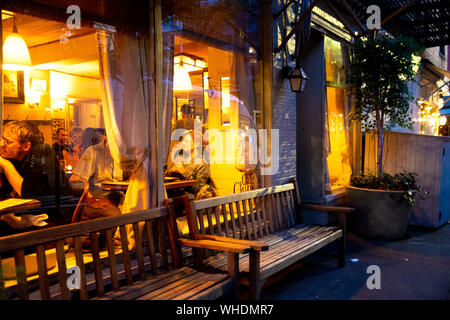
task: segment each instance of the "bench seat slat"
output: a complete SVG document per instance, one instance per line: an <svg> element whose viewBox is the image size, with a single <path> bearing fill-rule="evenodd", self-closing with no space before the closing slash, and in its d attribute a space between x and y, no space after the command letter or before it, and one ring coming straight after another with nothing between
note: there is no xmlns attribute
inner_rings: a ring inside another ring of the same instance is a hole
<svg viewBox="0 0 450 320"><path fill-rule="evenodd" d="M278 245L282 244L284 240L285 241L302 233L307 232L313 227L311 226L299 225L293 228L272 234L261 239L259 241L267 243L269 246L269 251ZM210 259L214 259L215 262L214 267L218 267L218 263L226 263L226 256L220 254L215 257L211 257ZM243 262L247 261L245 257L249 255L247 253L246 255L242 255L240 261Z"/></svg>
<svg viewBox="0 0 450 320"><path fill-rule="evenodd" d="M259 240L269 243L270 247L268 251L261 252L260 260L261 270L261 278L263 279L275 273L273 265L281 265L275 269L280 270L285 266L294 262L302 258L311 252L316 250L337 239L342 236L342 231L334 227L326 227L312 226L299 229L297 235L294 230L287 231L277 233L279 238L273 238L267 241L265 236ZM227 270L226 260L221 258L208 263L209 266L225 271ZM240 270L243 272L249 272L249 258L247 254L240 257ZM283 259L287 260L285 264L281 263ZM301 254L303 250L306 254ZM295 234L293 236L291 232Z"/></svg>
<svg viewBox="0 0 450 320"><path fill-rule="evenodd" d="M167 291L163 294L159 295L152 293L139 298L136 300L146 300L150 296L154 300L172 300L181 295L185 295L189 296L194 294L203 288L206 289L210 287L218 282L223 280L229 277L225 274L208 274L201 272L197 272L196 277L193 277L185 282L183 281L184 279L180 280L177 286Z"/></svg>
<svg viewBox="0 0 450 320"><path fill-rule="evenodd" d="M95 300L128 300L132 299L141 300L161 300L186 299L200 297L209 293L212 294L217 288L231 281L227 274L208 274L186 267L179 269L175 269L171 271L151 277L147 280L142 281L138 281L131 285L121 288L120 290L112 291L101 297L95 298ZM220 291L216 293L220 295Z"/></svg>

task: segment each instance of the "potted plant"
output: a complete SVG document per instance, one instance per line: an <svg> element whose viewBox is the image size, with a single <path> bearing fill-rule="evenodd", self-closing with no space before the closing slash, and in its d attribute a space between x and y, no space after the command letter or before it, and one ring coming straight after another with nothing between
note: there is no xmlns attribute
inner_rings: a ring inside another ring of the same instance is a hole
<svg viewBox="0 0 450 320"><path fill-rule="evenodd" d="M404 237L409 220L415 192L418 188L415 174L406 172L392 176L383 171L383 163L384 129L395 126L412 128L410 103L413 99L408 90L408 81L412 81L418 68L418 60L416 55L420 54L421 49L412 39L399 37L395 38L385 35L368 39L360 39L356 40L354 49L351 54L350 73L349 81L353 95L353 104L350 116L350 120L361 122L362 131L375 131L377 136L377 173L364 176L352 176L350 184L346 189L349 202L356 210L354 220L354 231L360 235L368 237L390 239Z"/></svg>

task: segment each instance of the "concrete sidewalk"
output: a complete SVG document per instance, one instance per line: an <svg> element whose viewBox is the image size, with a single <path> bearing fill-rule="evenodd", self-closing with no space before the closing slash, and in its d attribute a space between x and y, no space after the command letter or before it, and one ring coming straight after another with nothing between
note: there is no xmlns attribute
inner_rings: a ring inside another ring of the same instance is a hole
<svg viewBox="0 0 450 320"><path fill-rule="evenodd" d="M275 283L263 289L261 298L275 300L395 300L413 300L417 299L432 300L450 299L450 223L436 229L410 227L407 235L404 239L396 241L379 241L363 239L349 232L347 239L346 266L341 269L337 268L337 260L332 258L319 255L314 255L302 260L299 268ZM369 265L378 265L381 272L381 289L368 289L366 283L371 274L366 272ZM337 249L330 246L327 251L331 251Z"/></svg>

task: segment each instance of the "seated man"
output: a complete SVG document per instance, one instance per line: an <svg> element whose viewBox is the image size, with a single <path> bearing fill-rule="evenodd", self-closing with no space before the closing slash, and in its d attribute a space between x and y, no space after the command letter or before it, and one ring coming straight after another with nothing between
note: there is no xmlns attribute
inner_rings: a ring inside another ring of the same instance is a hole
<svg viewBox="0 0 450 320"><path fill-rule="evenodd" d="M129 179L129 174L116 166L111 156L107 139L105 138L102 142L88 147L73 170L73 174L71 180L75 181L81 179L89 182L89 195L87 200L87 204L84 208L81 216L81 220L86 220L104 217L121 215L121 213L118 207L122 199L123 195L120 191L112 190L104 190L101 186L102 182L123 181Z"/></svg>
<svg viewBox="0 0 450 320"><path fill-rule="evenodd" d="M208 164L204 162L197 164L193 163L189 164L175 164L167 170L166 176L174 176L181 175L184 179L189 180L197 180L197 185L190 187L189 193L193 194L195 200L205 199L217 196L217 192L212 181L210 177L210 168Z"/></svg>
<svg viewBox="0 0 450 320"><path fill-rule="evenodd" d="M17 196L23 198L31 198L41 201L41 207L28 211L19 217L12 213L0 216L1 221L2 235L11 234L31 226L41 226L46 224L43 220L45 215L32 216L41 213L46 213L49 218L49 225L61 224L70 222L71 216L74 208L64 204L64 199L73 198L68 178L60 166L53 150L49 145L40 142L40 133L36 125L30 121L12 121L4 125L2 136L2 142L0 150L0 168L2 172L0 176L1 183L0 196L7 197Z"/></svg>
<svg viewBox="0 0 450 320"><path fill-rule="evenodd" d="M216 189L210 176L210 166L203 160L199 163L195 163L194 158L195 154L194 150L200 148L198 140L197 142L197 146L194 145L194 134L192 130L189 130L190 140L188 135L186 140L181 141L182 153L190 150L190 159L183 160L174 162L175 159L172 159L172 151L169 155L167 164L168 168L166 172L166 176L176 176L181 177L187 180L197 180L197 185L190 187L189 193L193 194L195 200L210 198L218 195Z"/></svg>
<svg viewBox="0 0 450 320"><path fill-rule="evenodd" d="M58 128L56 134L56 141L52 146L58 160L63 160L63 150L68 151L69 147L66 143L67 137L67 133L65 129L63 128Z"/></svg>
<svg viewBox="0 0 450 320"><path fill-rule="evenodd" d="M63 149L62 152L63 157L66 162L66 164L72 166L72 168L76 166L77 163L81 157L80 147L82 142L82 139L83 129L75 126L70 131L69 135L71 142L68 146L67 149Z"/></svg>
<svg viewBox="0 0 450 320"><path fill-rule="evenodd" d="M181 112L182 118L176 121L175 129L195 130L194 129L194 121L195 121L192 114L192 108L191 106L187 104L183 104L181 107Z"/></svg>

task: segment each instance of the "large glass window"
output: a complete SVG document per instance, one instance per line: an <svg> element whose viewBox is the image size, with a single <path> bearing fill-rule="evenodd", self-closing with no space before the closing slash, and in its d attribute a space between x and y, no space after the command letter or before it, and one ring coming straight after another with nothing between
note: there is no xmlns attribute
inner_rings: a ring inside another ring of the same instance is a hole
<svg viewBox="0 0 450 320"><path fill-rule="evenodd" d="M327 156L328 174L330 183L327 189L329 192L340 188L349 183L349 179L351 174L351 169L349 159L348 134L348 125L347 98L345 86L346 78L346 63L345 46L331 38L325 37L326 90L326 103L327 110L325 128L327 138L325 147Z"/></svg>
<svg viewBox="0 0 450 320"><path fill-rule="evenodd" d="M199 199L228 194L256 188L259 180L254 153L257 147L257 128L261 128L261 88L262 82L260 78L261 55L258 48L258 20L260 5L258 1L193 1L173 2L163 8L164 51L164 77L166 85L164 109L172 111L170 126L166 126L167 134L166 139L172 138L167 152L166 181L179 177L194 181L195 185L185 189ZM183 139L182 128L192 136L192 153L180 150ZM169 196L174 195L173 190L168 190Z"/></svg>
<svg viewBox="0 0 450 320"><path fill-rule="evenodd" d="M0 236L41 227L111 216L146 209L150 206L149 150L150 142L149 61L148 4L142 3L129 6L123 1L116 0L114 5L103 4L102 8L92 7L83 2L73 13L80 18L69 19L70 14L65 15L66 7L73 5L73 1L58 1L59 11L48 5L48 13L43 5L29 3L30 7L18 8L18 12L2 11L2 35L3 41L2 90L3 104L1 109L2 125L1 164L1 198L24 198L37 200L39 205L32 211L25 211L42 217L42 223L26 221L19 215L12 214L0 221ZM103 25L102 20L117 21L117 25ZM65 12L57 17L54 12ZM132 22L127 15L134 16Z"/></svg>

